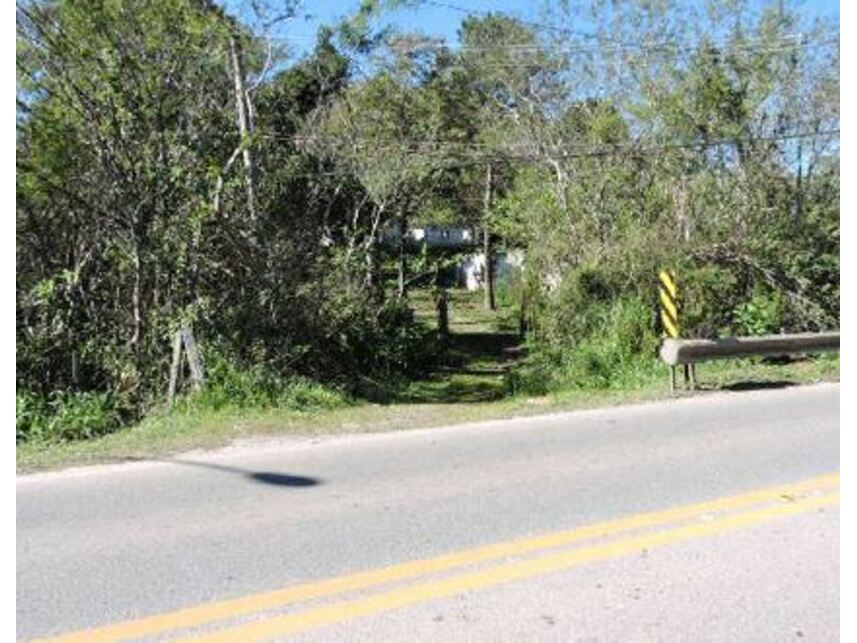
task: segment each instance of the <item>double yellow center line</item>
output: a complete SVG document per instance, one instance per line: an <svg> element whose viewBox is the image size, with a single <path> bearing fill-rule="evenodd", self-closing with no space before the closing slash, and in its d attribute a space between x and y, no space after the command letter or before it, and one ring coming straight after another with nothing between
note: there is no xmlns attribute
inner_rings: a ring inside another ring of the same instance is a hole
<svg viewBox="0 0 857 643"><path fill-rule="evenodd" d="M265 640L351 619L569 568L582 564L711 535L838 503L839 474L831 474L800 482L665 510L640 514L531 538L520 539L452 553L429 559L412 561L383 568L293 586L241 598L220 601L61 636L50 641L115 641L162 635L283 608L300 601L332 597L345 593L445 572L481 563L500 561L488 568L398 587L374 594L308 608L295 612L240 624L183 640L206 641L246 641ZM592 539L611 538L625 533L664 526L668 528L511 562L503 562L510 557L531 554Z"/></svg>

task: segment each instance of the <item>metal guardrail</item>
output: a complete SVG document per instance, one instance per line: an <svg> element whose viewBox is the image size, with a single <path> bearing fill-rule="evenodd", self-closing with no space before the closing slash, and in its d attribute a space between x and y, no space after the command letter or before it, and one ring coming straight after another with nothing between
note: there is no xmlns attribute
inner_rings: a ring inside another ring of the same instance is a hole
<svg viewBox="0 0 857 643"><path fill-rule="evenodd" d="M694 364L705 361L753 356L781 356L804 353L839 351L840 343L840 332L823 332L821 333L808 333L758 336L752 337L734 337L719 339L665 339L661 347L660 358L671 367L671 388L675 390L675 366L685 365L685 382L689 380L693 388L696 383Z"/></svg>

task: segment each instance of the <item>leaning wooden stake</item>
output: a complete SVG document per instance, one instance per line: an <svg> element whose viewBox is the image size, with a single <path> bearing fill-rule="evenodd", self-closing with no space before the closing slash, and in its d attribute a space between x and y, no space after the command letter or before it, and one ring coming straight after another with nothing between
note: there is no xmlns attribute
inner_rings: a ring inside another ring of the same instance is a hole
<svg viewBox="0 0 857 643"><path fill-rule="evenodd" d="M168 393L168 402L169 406L173 405L177 391L182 369L182 357L186 356L189 367L191 380L194 390L201 390L204 384L204 372L199 352L191 331L187 328L183 328L176 332L173 339L172 354Z"/></svg>
<svg viewBox="0 0 857 643"><path fill-rule="evenodd" d="M190 369L191 378L194 389L199 390L202 388L204 381L204 375L201 361L197 346L191 331L187 327L181 331L183 337L185 349Z"/></svg>

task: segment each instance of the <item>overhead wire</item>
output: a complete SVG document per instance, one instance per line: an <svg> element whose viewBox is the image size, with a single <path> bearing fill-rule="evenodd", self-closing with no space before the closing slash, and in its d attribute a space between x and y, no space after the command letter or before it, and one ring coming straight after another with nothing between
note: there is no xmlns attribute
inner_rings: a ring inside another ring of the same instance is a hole
<svg viewBox="0 0 857 643"><path fill-rule="evenodd" d="M598 146L554 146L550 148L550 154L540 154L536 153L524 154L496 150L491 153L465 155L433 169L441 170L465 167L488 160L501 161L537 161L544 158L563 159L606 157L624 154L634 157L672 150L689 149L708 149L743 143L785 142L795 140L839 136L839 128L832 128L810 132L799 132L775 135L762 135L755 137L738 137L707 140L666 143L640 143L602 144ZM432 152L442 156L452 157L456 155L454 151L436 148L431 150L405 149L400 146L391 145L372 147L381 153L397 149L405 153L390 159L390 163L399 163L403 158L420 156L426 158L430 157ZM334 177L354 177L358 172L347 170L336 170L291 175L297 178ZM461 152L469 151L462 148Z"/></svg>
<svg viewBox="0 0 857 643"><path fill-rule="evenodd" d="M829 128L812 131L802 131L774 134L760 134L756 136L735 137L715 139L713 143L748 142L767 140L777 141L796 138L817 137L839 134L839 128ZM456 141L448 139L402 139L395 147L423 145L444 145L444 144L482 148L497 148L497 144L473 141ZM274 135L266 135L275 140L286 140L297 143L308 143L325 139L324 137L306 136L296 136L278 137ZM661 144L665 147L677 146L682 147L698 145L701 141L686 141L682 142ZM507 146L528 147L530 143L506 143ZM375 143L370 143L374 147L378 147ZM342 140L331 138L328 140Z"/></svg>
<svg viewBox="0 0 857 643"><path fill-rule="evenodd" d="M510 14L504 14L537 29L592 40L590 44L547 45L536 42L482 45L453 44L430 38L410 42L406 39L384 43L389 47L400 52L436 51L503 53L524 55L534 53L566 55L623 53L630 54L659 54L676 57L695 53L703 46L724 49L721 53L740 52L774 53L799 49L816 49L839 44L838 33L815 31L812 36L802 33L783 34L772 39L758 38L747 40L724 39L683 43L675 40L622 42L604 36L526 20ZM581 146L568 147L552 146L551 152L561 158L613 155L625 151L641 154L672 149L709 148L740 143L763 142L776 142L839 135L839 129L703 141L693 141L664 144L648 144L632 143L585 148ZM483 152L492 148L491 144L442 140L404 140L398 143L381 145L366 142L350 143L352 147L365 149L370 146L378 152L397 151L410 155L441 154L451 156L481 151L480 161L488 157ZM502 61L480 62L480 68L531 68L543 61L514 60ZM486 15L504 12L467 8L438 0L422 0L422 4L449 9L465 13ZM532 160L537 157L532 154L517 156L508 149L534 147L527 143L505 144L504 159ZM266 140L281 140L301 144L311 140L262 134ZM353 171L313 174L312 176L353 176ZM445 66L445 70L464 66L460 63Z"/></svg>
<svg viewBox="0 0 857 643"><path fill-rule="evenodd" d="M670 53L679 53L696 52L703 46L709 46L727 51L778 51L795 47L804 49L839 44L839 35L834 32L826 32L822 34L813 34L813 37L824 36L817 39L810 39L808 35L803 33L789 34L771 39L758 38L750 40L700 40L693 42L682 42L674 40L666 40L655 42L630 42L618 44L573 44L561 45L532 42L526 43L499 43L488 45L468 45L430 39L414 41L410 41L406 38L384 42L388 46L404 52L414 52L424 50L444 50L452 52L477 52L496 53L500 52L585 54L596 53L601 54L619 51L634 51L645 52L662 51ZM271 37L269 40L280 41L301 40L287 36Z"/></svg>
<svg viewBox="0 0 857 643"><path fill-rule="evenodd" d="M593 46L603 52L603 42L612 43L612 47L619 49L673 49L677 47L695 51L704 41L692 43L679 43L673 39L663 40L659 42L623 41L617 40L607 35L580 31L554 25L524 19L514 14L494 9L480 9L468 8L439 0L421 0L421 4L449 9L470 15L500 15L507 16L523 24L541 30L579 37L599 42ZM805 40L809 34L803 33L794 33L778 37L784 39ZM720 43L721 46L742 47L738 43ZM836 35L834 42L839 43L839 30L831 33ZM584 50L585 46L576 44L573 49ZM468 46L461 46L460 50L467 50ZM536 47L541 45L530 45ZM471 49L480 49L476 47Z"/></svg>

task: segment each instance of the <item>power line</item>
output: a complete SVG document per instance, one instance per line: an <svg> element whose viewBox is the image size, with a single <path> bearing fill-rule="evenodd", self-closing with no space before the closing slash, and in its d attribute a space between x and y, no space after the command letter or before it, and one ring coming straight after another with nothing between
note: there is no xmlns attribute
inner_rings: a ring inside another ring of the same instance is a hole
<svg viewBox="0 0 857 643"><path fill-rule="evenodd" d="M570 36L576 36L591 40L610 42L611 46L620 49L648 49L673 48L677 47L694 50L702 43L680 43L674 40L665 40L658 42L624 41L616 40L605 35L578 31L554 25L526 20L507 12L496 10L482 10L464 7L450 3L437 0L421 0L422 4L449 9L470 15L501 15L509 17L521 23L541 30L550 31ZM784 39L804 40L807 35L802 33L785 35ZM576 45L575 49L584 49L582 45ZM460 50L467 50L468 46L461 46ZM834 41L838 43L838 32L836 32L837 37ZM477 46L468 49L479 49ZM596 47L604 47L596 44Z"/></svg>
<svg viewBox="0 0 857 643"><path fill-rule="evenodd" d="M695 53L705 46L709 46L727 53L731 51L772 51L789 50L793 48L812 48L839 44L838 36L815 40L809 40L801 34L795 34L770 41L760 39L754 42L728 41L700 41L692 43L682 43L678 41L663 41L655 43L626 43L619 45L549 45L523 43L499 44L484 46L454 45L426 42L409 44L387 43L392 48L414 51L436 49L445 49L455 52L484 52L488 53L505 52L578 54L585 53L638 52Z"/></svg>
<svg viewBox="0 0 857 643"><path fill-rule="evenodd" d="M527 20L510 13L497 10L485 10L470 8L438 0L421 0L421 4L447 9L470 15L505 15L524 25L569 36L575 36L598 42L587 45L555 45L547 46L537 43L514 43L485 46L475 46L425 41L404 46L415 51L422 49L447 49L453 51L548 51L553 50L567 53L618 50L636 50L695 51L703 44L709 44L716 47L735 49L778 48L790 44L805 47L811 47L828 44L839 44L839 32L826 32L824 41L811 41L805 33L794 33L778 36L775 40L779 45L760 39L755 44L751 42L715 41L682 42L672 39L656 41L619 41L605 35L579 31L545 23ZM282 36L269 38L271 40L306 42L314 42L318 38L310 36Z"/></svg>
<svg viewBox="0 0 857 643"><path fill-rule="evenodd" d="M790 133L774 134L763 134L753 137L735 137L718 139L712 142L717 143L742 142L751 142L763 140L787 140L797 138L806 138L826 136L839 134L839 128L831 128L814 131L799 131ZM475 141L456 141L445 139L425 139L415 138L413 139L404 139L395 146L406 145L410 146L423 145L450 145L480 148L498 147L495 144ZM274 140L286 140L298 143L308 143L316 141L333 140L340 142L341 138L330 138L307 136L295 136L279 137L275 135L264 135ZM663 145L691 146L700 144L700 141L688 141ZM523 147L531 147L530 143L510 143L509 145Z"/></svg>
<svg viewBox="0 0 857 643"><path fill-rule="evenodd" d="M479 46L455 44L433 41L422 41L409 43L402 40L385 43L391 48L406 53L410 52L436 50L462 53L473 52L498 53L497 52L582 54L621 52L634 52L695 53L703 46L710 46L724 53L735 51L771 52L788 51L794 48L809 49L839 44L839 36L831 33L820 39L811 41L805 34L791 34L771 40L757 39L753 41L704 40L682 43L675 40L655 42L629 42L616 45L595 44L591 45L546 45L538 43L501 43ZM284 35L270 40L287 42L293 39Z"/></svg>
<svg viewBox="0 0 857 643"><path fill-rule="evenodd" d="M519 153L490 151L486 153L478 149L476 154L465 154L474 150L468 150L466 145L460 146L458 150L443 149L442 145L429 150L412 149L396 144L372 146L378 152L400 151L405 153L390 159L390 163L399 163L403 157L425 157L431 160L432 154L449 157L460 156L451 163L448 161L437 169L447 169L467 166L488 160L503 161L538 161L545 158L558 159L592 158L612 156L622 153L635 157L645 154L650 154L672 150L691 149L703 150L737 144L783 142L835 136L839 136L839 128L809 132L797 132L790 134L715 139L706 141L692 141L656 144L635 143L568 146L544 146L549 148L549 152L523 154ZM324 176L354 176L356 171L335 170L294 176L309 178Z"/></svg>
<svg viewBox="0 0 857 643"><path fill-rule="evenodd" d="M813 51L840 44L838 37L819 40L801 40L796 36L775 43L771 42L720 43L668 44L649 44L639 43L622 46L603 46L599 48L589 46L545 47L538 45L499 45L488 47L465 47L449 48L443 43L425 43L402 46L388 43L391 48L402 53L418 52L422 49L439 51L446 50L459 53L474 52L498 53L506 51L513 54L510 60L487 59L476 62L481 69L541 69L545 71L559 71L568 66L570 60L579 57L586 57L589 63L596 62L603 64L620 64L624 66L637 66L663 62L671 63L690 60L698 54L702 45L707 44L713 47L721 57L731 54L744 54L771 55L781 53L789 54L797 49L804 51ZM439 69L443 71L467 70L471 64L470 60L459 58L448 61ZM527 59L526 55L532 55L534 59ZM611 53L617 57L610 58Z"/></svg>

